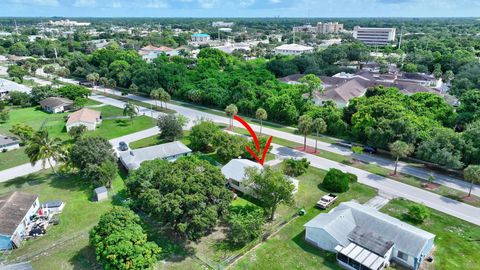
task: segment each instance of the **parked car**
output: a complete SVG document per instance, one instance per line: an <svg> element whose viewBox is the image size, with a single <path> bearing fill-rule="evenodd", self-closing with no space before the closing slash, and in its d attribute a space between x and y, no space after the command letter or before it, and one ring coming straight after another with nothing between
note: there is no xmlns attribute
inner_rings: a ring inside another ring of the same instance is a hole
<svg viewBox="0 0 480 270"><path fill-rule="evenodd" d="M377 152L377 149L373 147L365 145L364 147L363 145L364 152L371 154L373 154Z"/></svg>
<svg viewBox="0 0 480 270"><path fill-rule="evenodd" d="M93 87L93 83L88 81L80 81L78 84L82 86L89 87Z"/></svg>
<svg viewBox="0 0 480 270"><path fill-rule="evenodd" d="M119 150L122 151L127 151L129 148L126 142L122 141L120 142L119 143Z"/></svg>
<svg viewBox="0 0 480 270"><path fill-rule="evenodd" d="M326 209L330 206L336 201L337 197L337 195L331 194L326 194L328 195L324 195L316 204L316 206L322 209Z"/></svg>

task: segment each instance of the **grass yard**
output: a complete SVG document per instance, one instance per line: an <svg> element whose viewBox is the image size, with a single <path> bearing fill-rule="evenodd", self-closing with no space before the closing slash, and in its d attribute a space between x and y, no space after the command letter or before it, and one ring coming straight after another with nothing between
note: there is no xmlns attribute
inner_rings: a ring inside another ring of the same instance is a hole
<svg viewBox="0 0 480 270"><path fill-rule="evenodd" d="M156 120L146 116L137 116L132 121L129 119L115 119L103 120L101 124L97 127L95 131L85 133L89 136L99 136L103 137L107 139L111 139L123 136L129 134L144 130L156 126Z"/></svg>
<svg viewBox="0 0 480 270"><path fill-rule="evenodd" d="M24 241L22 247L13 251L8 257L8 261L22 261L31 260L35 269L92 269L94 265L94 257L93 250L88 247L88 231L98 222L99 216L112 208L112 200L96 203L91 200L93 187L86 181L75 175L57 177L46 170L39 173L19 178L0 184L0 195L16 191L20 191L38 194L40 202L59 199L67 204L60 216L60 224L49 228L46 235L32 240ZM118 176L110 193L110 197L122 191L124 187L122 179Z"/></svg>
<svg viewBox="0 0 480 270"><path fill-rule="evenodd" d="M296 195L296 199L298 207L304 207L308 213L295 219L280 229L280 231L268 240L241 258L233 265L232 269L342 269L327 259L328 255L304 241L304 229L303 225L320 213L326 211L313 207L321 196L327 193L320 185L325 174L324 171L314 168L309 168L307 173L297 178L300 182L299 191ZM340 202L354 199L362 203L367 201L376 195L376 190L361 184L356 183L351 185L350 191L339 195L338 202L332 207L334 207ZM290 213L297 209L290 207L289 211L285 212L285 206L283 206L279 209L279 213L284 211L284 215Z"/></svg>
<svg viewBox="0 0 480 270"><path fill-rule="evenodd" d="M23 164L30 162L28 157L25 153L24 151L24 147L21 147L21 148L13 150L6 152L0 152L0 171L3 170L14 167Z"/></svg>
<svg viewBox="0 0 480 270"><path fill-rule="evenodd" d="M412 224L436 235L435 244L434 263L428 269L448 270L453 269L480 269L478 262L480 251L480 228L475 225L432 209L430 209L432 215L420 225ZM394 199L380 210L405 222L409 222L408 218L403 215L408 211L408 206L412 203L406 200Z"/></svg>
<svg viewBox="0 0 480 270"><path fill-rule="evenodd" d="M50 114L45 112L39 107L29 107L27 108L17 108L10 110L10 119L5 123L0 125L0 133L12 135L9 131L14 124L19 123L23 123L33 127L34 131L40 129L43 125L50 132L52 136L57 136L61 137L64 130L64 118L68 113ZM64 137L69 135L65 134L64 133Z"/></svg>

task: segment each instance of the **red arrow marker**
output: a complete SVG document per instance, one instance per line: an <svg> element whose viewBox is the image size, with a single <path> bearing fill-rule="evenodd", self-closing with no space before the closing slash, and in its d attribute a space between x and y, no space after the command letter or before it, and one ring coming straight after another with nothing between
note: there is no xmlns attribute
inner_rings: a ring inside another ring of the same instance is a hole
<svg viewBox="0 0 480 270"><path fill-rule="evenodd" d="M236 115L235 114L234 119L240 122L248 131L252 137L256 147L257 153L260 153L260 147L258 138L256 134L248 123L244 120ZM247 151L255 158L257 162L261 164L263 166L265 159L267 153L272 140L272 136L270 136L263 150L261 158L259 158L257 154L248 146L246 146Z"/></svg>

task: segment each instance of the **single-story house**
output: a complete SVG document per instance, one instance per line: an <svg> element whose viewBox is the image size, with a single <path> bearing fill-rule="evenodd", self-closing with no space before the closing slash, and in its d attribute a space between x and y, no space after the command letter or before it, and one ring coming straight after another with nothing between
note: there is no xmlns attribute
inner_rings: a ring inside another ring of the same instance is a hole
<svg viewBox="0 0 480 270"><path fill-rule="evenodd" d="M150 160L158 159L162 159L170 161L174 161L180 157L187 156L191 154L192 150L185 145L179 141L175 141L167 143L148 147L122 152L119 155L120 160L124 167L128 170L133 170L139 168L142 162Z"/></svg>
<svg viewBox="0 0 480 270"><path fill-rule="evenodd" d="M61 113L67 110L72 108L74 103L72 100L66 98L56 97L49 97L45 99L39 102L39 103L43 110L50 113Z"/></svg>
<svg viewBox="0 0 480 270"><path fill-rule="evenodd" d="M256 162L246 159L233 159L226 164L226 165L222 167L221 171L227 180L230 186L236 190L240 191L240 192L254 196L248 184L245 183L246 179L246 168L255 168L259 170L263 170L263 166ZM289 177L288 179L294 186L293 194L298 191L298 187L299 181L293 178Z"/></svg>
<svg viewBox="0 0 480 270"><path fill-rule="evenodd" d="M353 201L342 203L327 213L321 213L305 224L305 240L319 248L333 252L337 254L337 262L346 269L370 269L375 270L382 269L387 266L393 261L409 269L418 269L423 261L431 252L433 248L435 235L420 229L380 212L373 208L359 204Z"/></svg>
<svg viewBox="0 0 480 270"><path fill-rule="evenodd" d="M25 93L29 93L31 92L31 88L22 84L17 83L6 79L0 78L0 100L9 96L9 93L16 91Z"/></svg>
<svg viewBox="0 0 480 270"><path fill-rule="evenodd" d="M87 108L83 108L69 115L66 125L67 133L72 127L77 126L84 125L87 129L88 130L95 130L97 125L101 123L102 119L101 118L101 114L99 111L93 110Z"/></svg>
<svg viewBox="0 0 480 270"><path fill-rule="evenodd" d="M139 53L142 57L142 59L148 62L151 62L160 55L164 53L165 54L169 56L175 56L179 55L179 51L175 49L164 46L157 47L150 45L144 47L139 50Z"/></svg>
<svg viewBox="0 0 480 270"><path fill-rule="evenodd" d="M19 247L23 236L28 225L31 221L31 217L36 214L40 206L38 196L28 193L16 191L8 195L0 197L0 250L4 250Z"/></svg>
<svg viewBox="0 0 480 270"><path fill-rule="evenodd" d="M0 134L0 151L2 152L11 150L16 149L20 147L19 143L21 142L15 137L8 136Z"/></svg>
<svg viewBox="0 0 480 270"><path fill-rule="evenodd" d="M95 189L94 190L94 201L100 202L108 199L108 191L105 186L102 186Z"/></svg>

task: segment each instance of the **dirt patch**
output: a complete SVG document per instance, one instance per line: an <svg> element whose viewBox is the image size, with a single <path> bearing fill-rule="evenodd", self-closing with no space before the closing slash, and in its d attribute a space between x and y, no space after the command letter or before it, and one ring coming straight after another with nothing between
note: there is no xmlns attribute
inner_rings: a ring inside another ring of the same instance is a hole
<svg viewBox="0 0 480 270"><path fill-rule="evenodd" d="M475 196L470 196L466 195L462 197L462 201L470 203L479 203L480 201L480 199L479 198Z"/></svg>
<svg viewBox="0 0 480 270"><path fill-rule="evenodd" d="M422 187L428 190L435 190L440 187L440 185L436 183L428 182L424 182L426 183L422 183Z"/></svg>
<svg viewBox="0 0 480 270"><path fill-rule="evenodd" d="M320 151L317 149L316 153L314 147L307 146L304 150L304 146L302 145L299 146L294 147L294 149L300 151L305 152L309 154L318 154Z"/></svg>

